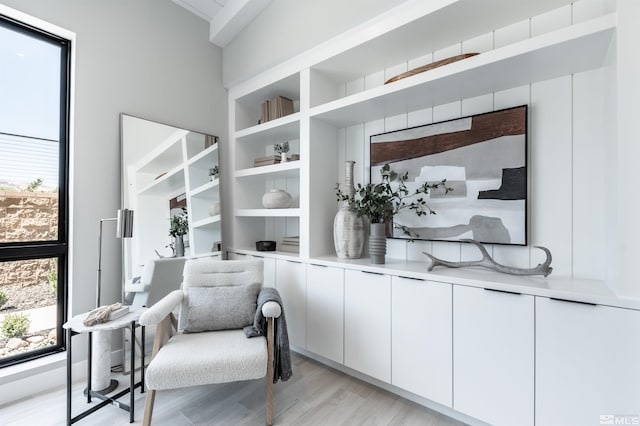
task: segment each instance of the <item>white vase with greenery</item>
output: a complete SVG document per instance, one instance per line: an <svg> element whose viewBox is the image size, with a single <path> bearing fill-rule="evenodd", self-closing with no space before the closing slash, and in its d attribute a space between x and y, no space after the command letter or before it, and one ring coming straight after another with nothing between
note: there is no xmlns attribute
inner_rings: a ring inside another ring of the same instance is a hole
<svg viewBox="0 0 640 426"><path fill-rule="evenodd" d="M359 217L368 216L371 225L369 241L369 247L371 259L371 263L381 264L385 263L386 245L385 229L387 223L392 223L394 216L399 212L406 209L413 211L418 217L436 213L428 205L423 197L415 197L426 193L442 186L447 193L451 188L446 187L446 179L434 184L424 183L412 192L405 186L408 179L408 172L400 175L387 164L381 168L381 183L358 184L352 197L337 186L337 196L339 201L346 201ZM407 227L403 225L393 224L396 229L400 229L407 235L411 237L417 236Z"/></svg>

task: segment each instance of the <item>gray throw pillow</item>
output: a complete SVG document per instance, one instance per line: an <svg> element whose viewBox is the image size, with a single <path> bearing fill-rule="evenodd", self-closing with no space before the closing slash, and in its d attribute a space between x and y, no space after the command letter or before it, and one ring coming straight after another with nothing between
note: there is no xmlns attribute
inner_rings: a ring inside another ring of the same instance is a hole
<svg viewBox="0 0 640 426"><path fill-rule="evenodd" d="M186 325L184 329L184 333L191 333L231 329L240 329L253 323L254 318L257 307L257 298L261 288L261 283L255 283L250 285L240 286L194 287L188 289L188 309Z"/></svg>

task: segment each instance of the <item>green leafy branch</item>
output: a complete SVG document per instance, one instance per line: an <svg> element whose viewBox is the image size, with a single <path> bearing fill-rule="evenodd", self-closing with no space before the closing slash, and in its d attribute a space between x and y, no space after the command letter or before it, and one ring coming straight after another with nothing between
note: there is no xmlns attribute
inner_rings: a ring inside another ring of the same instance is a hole
<svg viewBox="0 0 640 426"><path fill-rule="evenodd" d="M431 191L441 187L448 193L454 189L446 186L446 179L436 183L424 183L412 192L407 188L408 172L400 175L387 164L381 168L381 183L358 184L352 197L342 191L336 183L336 194L338 202L347 202L352 210L356 212L358 216L367 216L372 223L382 223L392 220L394 216L403 210L413 211L418 217L436 213L427 203L425 198L419 195L426 195ZM413 237L420 237L404 225L394 224L395 229L401 229L404 234Z"/></svg>
<svg viewBox="0 0 640 426"><path fill-rule="evenodd" d="M172 216L170 223L170 228L169 235L173 237L184 235L188 232L188 221L187 210L185 207L181 207L182 213Z"/></svg>

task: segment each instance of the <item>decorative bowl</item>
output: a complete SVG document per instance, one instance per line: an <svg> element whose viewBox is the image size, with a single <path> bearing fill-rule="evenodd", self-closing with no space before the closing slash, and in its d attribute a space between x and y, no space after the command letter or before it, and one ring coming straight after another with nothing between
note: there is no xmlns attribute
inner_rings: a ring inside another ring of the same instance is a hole
<svg viewBox="0 0 640 426"><path fill-rule="evenodd" d="M259 251L275 251L276 249L276 241L257 241L256 244L256 250Z"/></svg>

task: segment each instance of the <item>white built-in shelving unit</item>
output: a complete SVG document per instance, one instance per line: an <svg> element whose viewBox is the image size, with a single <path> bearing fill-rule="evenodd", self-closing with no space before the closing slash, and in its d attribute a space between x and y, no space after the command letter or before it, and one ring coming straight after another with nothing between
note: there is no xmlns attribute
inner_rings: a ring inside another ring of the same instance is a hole
<svg viewBox="0 0 640 426"><path fill-rule="evenodd" d="M233 167L231 184L234 200L230 248L251 250L255 241L269 239L279 241L286 236L300 234L300 256L306 258L333 253L332 223L336 210L334 187L342 175L341 160L345 129L355 126L502 91L606 66L611 60L617 19L615 11L608 10L606 1L602 7L576 6L561 0L536 2L495 0L479 2L462 0L438 2L413 2L413 6L397 10L366 28L357 28L255 78L230 89L230 148ZM294 99L296 113L258 125L261 102L278 95ZM300 161L254 168L252 159L272 153L271 145L288 139L300 157ZM476 56L385 85L386 79L407 69L457 54L481 52ZM263 209L260 202L263 192L273 188L285 189L293 195L295 209L282 212L273 212ZM497 31L508 34L514 23L526 22L527 37L496 37ZM553 17L560 10L569 8L569 23ZM367 168L366 141L362 161L357 167Z"/></svg>

